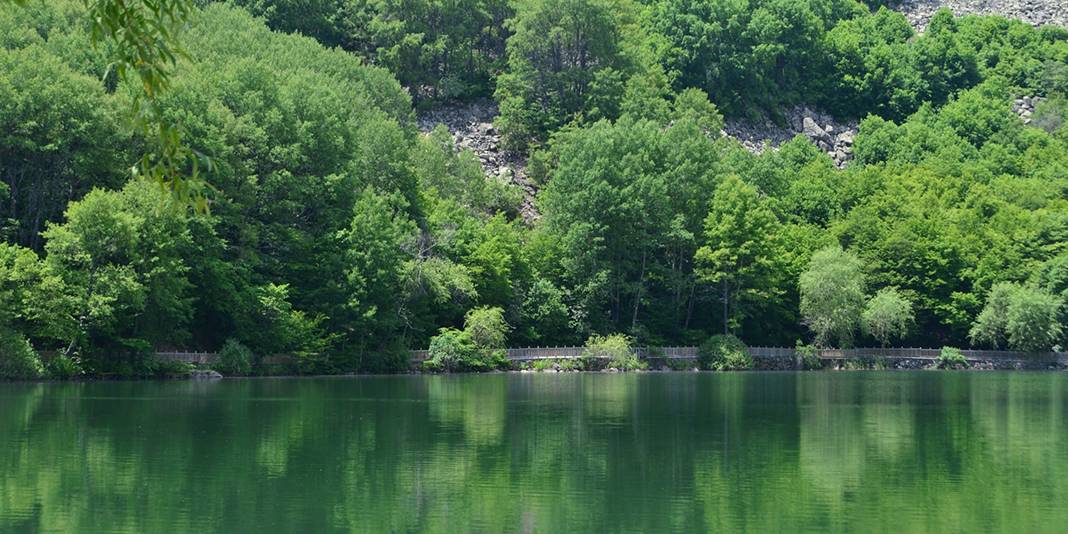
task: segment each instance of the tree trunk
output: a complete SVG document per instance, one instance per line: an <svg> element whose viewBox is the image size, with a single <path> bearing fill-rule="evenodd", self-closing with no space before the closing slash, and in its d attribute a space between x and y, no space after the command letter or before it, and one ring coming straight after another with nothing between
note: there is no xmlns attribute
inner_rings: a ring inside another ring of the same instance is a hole
<svg viewBox="0 0 1068 534"><path fill-rule="evenodd" d="M639 308L642 290L644 282L644 276L646 267L647 253L643 251L642 264L637 288L635 293L631 327L632 333L636 328Z"/></svg>
<svg viewBox="0 0 1068 534"><path fill-rule="evenodd" d="M722 282L722 295L723 323L723 334L725 335L729 334L729 288L727 280L724 278Z"/></svg>

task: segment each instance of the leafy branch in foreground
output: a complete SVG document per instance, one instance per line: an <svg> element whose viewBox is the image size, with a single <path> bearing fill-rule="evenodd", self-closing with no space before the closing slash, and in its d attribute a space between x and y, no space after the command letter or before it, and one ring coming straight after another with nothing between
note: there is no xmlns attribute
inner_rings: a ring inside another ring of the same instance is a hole
<svg viewBox="0 0 1068 534"><path fill-rule="evenodd" d="M170 70L184 53L178 41L178 35L194 8L193 0L82 0L87 12L92 43L110 42L114 45L109 72L113 72L122 80L137 84L140 89L134 98L132 109L133 124L155 148L146 152L132 170L133 175L153 180L184 204L192 204L199 212L207 211L207 184L199 178L202 165L209 169L212 161L183 142L180 128L164 118L158 98L170 85ZM23 7L29 0L0 0Z"/></svg>

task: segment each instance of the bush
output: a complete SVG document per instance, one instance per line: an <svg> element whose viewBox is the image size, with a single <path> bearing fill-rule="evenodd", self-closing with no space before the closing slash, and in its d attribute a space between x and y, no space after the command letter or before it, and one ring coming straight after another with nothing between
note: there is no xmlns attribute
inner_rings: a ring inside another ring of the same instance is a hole
<svg viewBox="0 0 1068 534"><path fill-rule="evenodd" d="M74 359L60 353L45 364L45 370L50 378L58 380L65 380L70 379L81 374L82 370L80 364Z"/></svg>
<svg viewBox="0 0 1068 534"><path fill-rule="evenodd" d="M251 350L236 340L231 338L226 341L218 353L217 362L212 366L215 371L227 376L245 376L251 374L252 369L253 355Z"/></svg>
<svg viewBox="0 0 1068 534"><path fill-rule="evenodd" d="M693 360L686 359L666 358L662 360L666 368L676 371L687 371L691 370L696 366Z"/></svg>
<svg viewBox="0 0 1068 534"><path fill-rule="evenodd" d="M478 370L482 369L483 365L476 356L476 347L466 332L452 328L442 328L438 335L432 338L430 344L428 352L429 359L424 363L424 367L430 370L452 372Z"/></svg>
<svg viewBox="0 0 1068 534"><path fill-rule="evenodd" d="M732 335L717 335L711 337L700 346L698 352L698 360L702 368L720 371L750 369L755 365L748 353L747 346L738 338Z"/></svg>
<svg viewBox="0 0 1068 534"><path fill-rule="evenodd" d="M152 367L152 375L157 378L185 378L189 376L194 368L193 364L174 360L155 358Z"/></svg>
<svg viewBox="0 0 1068 534"><path fill-rule="evenodd" d="M887 370L889 366L886 359L879 357L864 357L842 360L840 364L840 369L851 370Z"/></svg>
<svg viewBox="0 0 1068 534"><path fill-rule="evenodd" d="M19 380L30 380L40 378L44 371L40 358L29 343L23 336L10 332L1 332L0 337L0 379Z"/></svg>
<svg viewBox="0 0 1068 534"><path fill-rule="evenodd" d="M796 351L802 362L803 369L808 370L822 369L823 365L823 361L819 356L819 350L813 345L805 345L799 339L796 343Z"/></svg>
<svg viewBox="0 0 1068 534"><path fill-rule="evenodd" d="M604 336L594 334L589 337L585 345L584 358L608 359L607 368L622 370L629 370L644 369L646 365L638 359L635 351L631 345L631 341L628 336L621 334L615 334Z"/></svg>
<svg viewBox="0 0 1068 534"><path fill-rule="evenodd" d="M555 369L561 371L576 371L589 370L588 361L583 358L564 358L560 359L546 359L536 360L530 365L532 370L540 372Z"/></svg>
<svg viewBox="0 0 1068 534"><path fill-rule="evenodd" d="M966 367L967 361L960 349L952 347L943 347L938 358L938 367L944 369L954 369Z"/></svg>
<svg viewBox="0 0 1068 534"><path fill-rule="evenodd" d="M636 358L635 352L631 346L631 342L628 336L621 334L616 334L605 336L594 334L589 337L586 342L584 355L588 357L609 359L612 360L625 360L629 358Z"/></svg>

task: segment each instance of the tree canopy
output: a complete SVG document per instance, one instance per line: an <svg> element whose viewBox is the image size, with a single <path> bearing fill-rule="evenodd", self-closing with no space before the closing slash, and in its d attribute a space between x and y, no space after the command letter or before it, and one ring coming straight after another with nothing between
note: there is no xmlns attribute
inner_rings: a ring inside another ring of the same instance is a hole
<svg viewBox="0 0 1068 534"><path fill-rule="evenodd" d="M209 212L193 213L151 180L131 180L129 171L157 144L156 132L129 128L124 114L146 91L136 78L108 74L115 52L85 21L91 10L80 0L0 6L0 334L37 350L66 354L86 371L103 374L147 374L153 350L245 347L256 357L289 353L304 372L386 371L406 365L406 350L438 343L444 355L512 344L577 344L594 336L624 334L638 346L699 344L725 329L750 344L792 345L801 337L824 345L905 342L932 346L975 345L1039 351L1064 345L1068 270L1068 31L991 17L936 15L925 33L917 36L899 13L846 0L721 2L520 0L515 2L202 1L182 14L173 62L166 60L166 91L152 93L159 122L182 125L182 145L211 159ZM442 127L426 134L416 129L415 111L451 100L492 97L500 104L497 124L508 144L530 158L529 175L539 191L484 172L480 160ZM756 154L721 133L725 117L775 118L786 107L802 102L861 120L850 163L842 169L804 136ZM1035 96L1034 113L1022 117L1013 100ZM538 213L520 215L529 199Z"/></svg>

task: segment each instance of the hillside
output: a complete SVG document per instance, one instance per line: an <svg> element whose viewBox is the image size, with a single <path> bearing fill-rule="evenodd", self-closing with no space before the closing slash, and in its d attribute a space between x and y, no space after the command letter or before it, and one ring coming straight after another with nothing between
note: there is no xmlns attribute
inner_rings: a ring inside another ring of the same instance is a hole
<svg viewBox="0 0 1068 534"><path fill-rule="evenodd" d="M161 190L158 180L131 179L130 169L163 152L156 131L129 126L144 84L108 74L112 49L94 45L80 0L0 7L0 217L0 374L154 376L169 370L150 356L157 350L219 351L240 362L284 353L305 373L387 372L407 368L409 350L432 348L461 368L493 368L485 358L502 346L603 344L657 346L817 344L823 347L894 344L1045 351L1068 342L1068 97L1068 30L995 16L959 17L941 9L917 33L904 14L849 0L652 0L467 0L461 2L354 3L347 0L198 2L178 33L186 53L168 67L169 82L148 110L182 135L174 145L202 158L208 210L193 211L182 191ZM36 353L58 354L44 370Z"/></svg>

